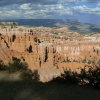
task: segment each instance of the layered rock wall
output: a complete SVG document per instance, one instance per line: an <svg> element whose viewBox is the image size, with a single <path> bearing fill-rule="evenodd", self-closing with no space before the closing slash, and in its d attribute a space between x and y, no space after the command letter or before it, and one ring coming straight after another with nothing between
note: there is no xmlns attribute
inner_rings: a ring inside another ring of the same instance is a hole
<svg viewBox="0 0 100 100"><path fill-rule="evenodd" d="M11 60L13 56L19 58L23 61L27 62L29 66L29 69L33 70L31 71L38 70L41 75L41 79L44 80L50 80L51 75L53 77L62 73L63 73L63 70L67 68L71 68L73 70L77 69L79 67L84 67L85 64L89 64L89 61L95 61L97 64L100 58L100 43L99 39L100 39L98 36L98 41L89 40L83 41L84 38L82 38L82 41L77 40L80 38L78 34L75 38L75 36L72 36L71 38L75 40L71 41L70 42L70 36L68 40L65 39L67 38L61 37L59 40L54 34L50 35L48 34L53 31L51 30L53 29L37 28L19 28L15 29L0 29L0 60L7 61ZM49 73L47 74L50 75L50 77L49 76L47 77L45 76L44 71L46 71L45 73ZM54 73L52 75L50 73ZM95 40L97 38L96 36ZM53 30L54 32L54 29Z"/></svg>

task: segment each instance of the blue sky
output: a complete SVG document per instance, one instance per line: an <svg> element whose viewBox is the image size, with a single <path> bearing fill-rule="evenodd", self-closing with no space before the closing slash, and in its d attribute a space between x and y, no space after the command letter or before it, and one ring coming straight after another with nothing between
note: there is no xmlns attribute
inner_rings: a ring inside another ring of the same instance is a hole
<svg viewBox="0 0 100 100"><path fill-rule="evenodd" d="M83 22L92 23L100 24L100 0L0 0L0 20L11 19L75 19L79 20Z"/></svg>

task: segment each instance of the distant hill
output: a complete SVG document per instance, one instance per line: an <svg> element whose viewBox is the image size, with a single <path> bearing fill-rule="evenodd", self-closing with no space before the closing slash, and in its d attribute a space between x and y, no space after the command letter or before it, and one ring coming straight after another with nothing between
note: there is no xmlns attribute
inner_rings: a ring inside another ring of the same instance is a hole
<svg viewBox="0 0 100 100"><path fill-rule="evenodd" d="M67 27L71 30L76 31L82 33L87 33L96 32L100 32L100 25L87 23L84 23L77 20L67 19L16 19L12 20L7 20L3 22L17 22L20 24L18 25L31 26L36 26L37 28L37 26L52 27Z"/></svg>

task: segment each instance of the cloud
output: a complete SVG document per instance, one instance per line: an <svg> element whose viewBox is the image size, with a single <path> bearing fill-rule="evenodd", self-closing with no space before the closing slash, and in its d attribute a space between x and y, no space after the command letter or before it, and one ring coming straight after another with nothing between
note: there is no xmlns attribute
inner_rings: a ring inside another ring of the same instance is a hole
<svg viewBox="0 0 100 100"><path fill-rule="evenodd" d="M85 5L81 6L77 6L73 7L74 12L77 13L90 14L100 15L100 8L99 7L93 8L88 7Z"/></svg>
<svg viewBox="0 0 100 100"><path fill-rule="evenodd" d="M3 6L15 4L20 4L18 5L22 4L27 3L32 3L34 1L32 0L0 0L0 6ZM37 0L33 0L35 1Z"/></svg>
<svg viewBox="0 0 100 100"><path fill-rule="evenodd" d="M100 7L100 2L96 5L99 7Z"/></svg>
<svg viewBox="0 0 100 100"><path fill-rule="evenodd" d="M81 0L84 2L88 2L93 3L98 1L100 0Z"/></svg>
<svg viewBox="0 0 100 100"><path fill-rule="evenodd" d="M3 18L7 19L5 18L11 18L9 17L14 18L47 18L45 17L52 18L50 17L54 18L53 17L55 18L55 16L72 15L73 15L73 12L68 7L69 4L74 4L78 2L78 0L8 0L10 1L6 0L1 0L0 3L0 11L1 9L0 15L1 19Z"/></svg>
<svg viewBox="0 0 100 100"><path fill-rule="evenodd" d="M44 18L51 19L58 19L56 18L60 19L62 18L66 19L69 18L76 19L80 19L84 20L82 19L88 20L84 18L87 18L87 16L95 16L95 18L99 18L100 16L100 3L97 4L97 7L91 6L93 5L89 6L88 5L89 4L84 2L88 2L89 2L93 4L94 1L94 3L100 0L82 0L80 1L82 2L78 2L81 0L15 0L16 1L12 0L1 0L0 3L0 19L7 19L11 18L16 19L24 19L22 18L31 19L29 18L36 19L46 19ZM77 2L79 4L77 5L81 5L80 6L76 6ZM83 1L84 3L84 5L82 5L82 3ZM86 3L87 5L85 5ZM71 4L73 5L70 5Z"/></svg>
<svg viewBox="0 0 100 100"><path fill-rule="evenodd" d="M31 5L29 2L28 4L24 4L20 5L20 9L31 9L30 5Z"/></svg>
<svg viewBox="0 0 100 100"><path fill-rule="evenodd" d="M26 18L33 18L31 17L36 18L41 18L39 17L44 18L48 16L48 18L49 18L53 17L52 18L56 16L70 15L72 15L73 14L70 8L68 7L65 8L64 6L60 4L54 5L39 5L33 4L35 5L31 5L31 9L27 10L29 9L25 10L24 16L25 15Z"/></svg>
<svg viewBox="0 0 100 100"><path fill-rule="evenodd" d="M2 10L4 11L0 11L0 18L3 19L9 19L14 18L12 19L16 18L15 19L17 18L21 18L21 15L22 11L19 11L19 12L15 10Z"/></svg>
<svg viewBox="0 0 100 100"><path fill-rule="evenodd" d="M23 4L29 3L34 4L48 5L57 4L66 4L75 3L79 1L77 0L0 0L0 6L10 5L15 4L20 4L18 5Z"/></svg>
<svg viewBox="0 0 100 100"><path fill-rule="evenodd" d="M76 0L68 0L70 1L63 0L63 2L59 0L54 0L56 1L52 0L45 1L41 0L34 0L34 3L33 2L33 0L29 0L29 1L30 2L26 3L28 0L21 0L21 2L18 1L20 0L16 0L13 4L13 1L11 5L9 0L9 2L8 5L7 3L8 1L8 0L4 0L5 2L5 3L2 1L3 4L7 4L2 6L1 8L0 6L0 10L3 12L0 12L0 15L1 19L4 18L2 19L11 18L9 17L14 18L48 18L46 17L51 18L58 18L59 15L59 18L64 15L64 16L67 15L65 16L69 15L73 15L73 13L69 7L67 6L71 3L75 3L78 1ZM14 0L10 0L12 1ZM32 3L30 3L31 1ZM8 14L9 12L9 16ZM22 4L19 4L20 3Z"/></svg>
<svg viewBox="0 0 100 100"><path fill-rule="evenodd" d="M59 4L59 3L55 5L55 4L48 5L36 4L29 3L25 3L20 5L18 4L9 5L1 7L0 8L1 12L0 13L0 17L7 18L8 15L8 18L21 18L19 19L24 18L63 18L63 16L66 16L67 19L67 16L73 17L73 18L77 16L83 17L80 15L84 14L82 15L90 15L88 14L92 15L90 14L94 15L92 14L96 15L100 15L100 11L99 7L91 8L85 5L81 6L79 6L69 7L69 5ZM74 3L78 0L71 0L70 2L72 2L73 1Z"/></svg>
<svg viewBox="0 0 100 100"><path fill-rule="evenodd" d="M64 4L76 3L79 1L77 0L59 0L59 3Z"/></svg>

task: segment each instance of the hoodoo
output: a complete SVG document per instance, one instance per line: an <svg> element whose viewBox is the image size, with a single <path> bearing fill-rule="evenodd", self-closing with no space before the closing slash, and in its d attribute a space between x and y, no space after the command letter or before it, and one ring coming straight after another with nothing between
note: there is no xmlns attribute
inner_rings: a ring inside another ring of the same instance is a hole
<svg viewBox="0 0 100 100"><path fill-rule="evenodd" d="M77 71L77 68L82 67L83 67L88 64L93 64L91 63L99 64L100 54L100 35L95 35L91 36L81 35L79 33L70 31L69 29L65 27L63 28L58 28L40 27L27 27L18 26L16 27L1 28L0 31L0 60L2 60L5 62L12 60L12 57L16 57L20 59L24 57L24 61L28 63L29 68L33 71L37 69L40 75L40 80L44 82L47 81L51 80L54 77L58 76L62 73L63 73L65 68L69 69L69 68L74 71ZM0 23L3 24L5 23Z"/></svg>

